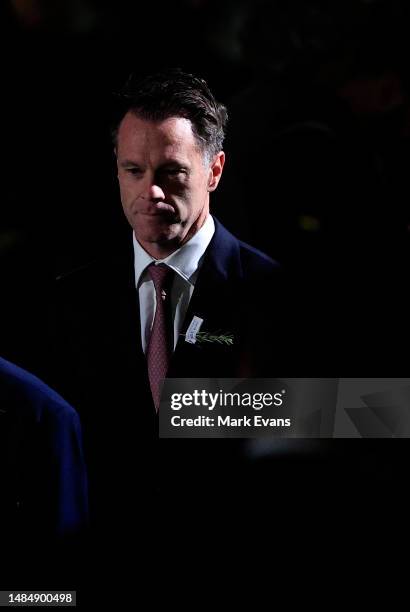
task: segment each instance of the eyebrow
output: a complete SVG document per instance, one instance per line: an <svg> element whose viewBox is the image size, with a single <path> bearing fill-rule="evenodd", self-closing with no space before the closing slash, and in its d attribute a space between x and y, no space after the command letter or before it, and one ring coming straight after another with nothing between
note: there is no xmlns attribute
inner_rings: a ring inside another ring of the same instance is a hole
<svg viewBox="0 0 410 612"><path fill-rule="evenodd" d="M127 159L125 159L120 163L121 167L132 166L136 167L140 167L140 165L134 161Z"/></svg>
<svg viewBox="0 0 410 612"><path fill-rule="evenodd" d="M189 165L176 160L170 160L160 165L158 169L164 169L172 167L184 168L185 169L190 169ZM119 163L121 167L129 167L131 166L137 168L141 168L140 164L130 159L126 159Z"/></svg>

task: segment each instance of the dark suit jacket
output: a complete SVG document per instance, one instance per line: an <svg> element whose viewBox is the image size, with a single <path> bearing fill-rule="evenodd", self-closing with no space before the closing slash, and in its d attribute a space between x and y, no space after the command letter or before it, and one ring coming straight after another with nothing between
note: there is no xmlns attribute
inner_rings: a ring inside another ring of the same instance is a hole
<svg viewBox="0 0 410 612"><path fill-rule="evenodd" d="M45 537L69 536L85 529L88 515L87 480L82 447L82 435L78 416L74 409L52 390L35 377L0 357L0 451L2 455L1 468L1 510L7 514L7 529L19 535Z"/></svg>
<svg viewBox="0 0 410 612"><path fill-rule="evenodd" d="M82 446L82 435L78 416L74 409L52 390L37 378L0 357L0 537L1 541L0 570L4 585L8 588L75 588L78 569L79 548L84 543L88 528L88 495L87 478Z"/></svg>
<svg viewBox="0 0 410 612"><path fill-rule="evenodd" d="M127 493L131 485L136 492L156 491L158 484L157 462L158 458L157 419L150 393L145 356L142 351L140 338L139 303L134 277L132 241L130 233L126 252L120 256L107 258L65 275L58 280L58 298L53 335L55 345L53 385L79 410L84 430L86 454L90 473L91 498L99 500L93 504L94 516L102 508L118 507L118 499L127 500L122 504L123 512L133 513L134 507ZM281 320L277 310L281 300L280 268L271 259L256 249L239 241L215 219L215 233L207 250L183 327L183 334L195 314L204 320L201 331L232 332L236 341L233 347L214 344L200 346L188 344L181 335L173 356L169 377L195 377L276 376L279 359L271 357L279 350L271 333L272 324ZM159 477L169 481L163 465ZM167 452L166 466L173 465ZM114 472L116 476L108 480L107 475ZM161 444L161 449L169 448L168 444Z"/></svg>
<svg viewBox="0 0 410 612"><path fill-rule="evenodd" d="M139 430L146 434L153 423L155 414L149 391L146 361L140 342L139 302L134 279L132 243L130 237L129 250L120 256L101 260L59 278L57 314L53 336L57 341L56 364L64 364L55 368L57 384L75 404L85 422L96 397L103 399L102 404L112 403L112 407L125 406L138 400L139 417L142 421ZM227 377L239 375L274 375L273 364L269 358L274 352L268 344L281 300L280 269L274 261L256 249L238 240L215 219L215 233L206 253L178 343L171 362L168 377ZM195 314L205 320L200 331L231 332L234 336L234 345L209 344L193 345L185 342L183 335Z"/></svg>

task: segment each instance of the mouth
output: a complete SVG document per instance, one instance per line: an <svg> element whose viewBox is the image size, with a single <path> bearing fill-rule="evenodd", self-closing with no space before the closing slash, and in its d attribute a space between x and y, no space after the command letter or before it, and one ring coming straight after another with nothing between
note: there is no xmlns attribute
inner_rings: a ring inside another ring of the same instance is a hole
<svg viewBox="0 0 410 612"><path fill-rule="evenodd" d="M151 204L147 207L142 210L137 211L137 214L143 217L148 218L156 218L163 221L168 222L178 223L179 215L175 207L169 204L161 202Z"/></svg>
<svg viewBox="0 0 410 612"><path fill-rule="evenodd" d="M164 202L156 202L158 203L153 203L143 210L140 211L140 214L151 216L161 216L165 214L170 216L170 214L175 215L176 211L173 206Z"/></svg>

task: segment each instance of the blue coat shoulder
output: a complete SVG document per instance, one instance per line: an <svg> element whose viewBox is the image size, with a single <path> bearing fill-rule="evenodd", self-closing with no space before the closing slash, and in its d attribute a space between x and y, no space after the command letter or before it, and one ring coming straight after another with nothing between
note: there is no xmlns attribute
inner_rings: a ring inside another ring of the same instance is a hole
<svg viewBox="0 0 410 612"><path fill-rule="evenodd" d="M45 418L51 418L56 421L71 421L76 424L78 423L78 416L75 410L58 394L35 376L14 364L0 357L0 396L2 399L2 403L5 407L5 397L8 401L7 406L11 406L20 412L22 417L31 418L38 422Z"/></svg>
<svg viewBox="0 0 410 612"><path fill-rule="evenodd" d="M56 536L66 536L82 532L88 524L88 492L87 477L82 444L82 434L79 418L75 410L59 395L36 377L0 357L0 430L2 442L2 459L7 467L4 473L9 520L5 524L12 523L17 526L17 531L31 537L47 535Z"/></svg>
<svg viewBox="0 0 410 612"><path fill-rule="evenodd" d="M215 233L209 247L210 254L216 266L223 270L232 269L232 267L240 268L244 278L253 277L256 279L260 277L270 276L280 269L280 264L258 249L238 239L225 228L218 220L214 218L215 224Z"/></svg>

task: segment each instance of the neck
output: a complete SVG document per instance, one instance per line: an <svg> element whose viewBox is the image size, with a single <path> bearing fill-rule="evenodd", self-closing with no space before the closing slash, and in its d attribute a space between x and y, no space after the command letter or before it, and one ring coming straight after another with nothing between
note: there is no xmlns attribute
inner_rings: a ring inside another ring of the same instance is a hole
<svg viewBox="0 0 410 612"><path fill-rule="evenodd" d="M199 216L196 221L192 224L184 238L179 246L181 246L189 241L201 228L204 224L209 214L209 204L203 208Z"/></svg>

